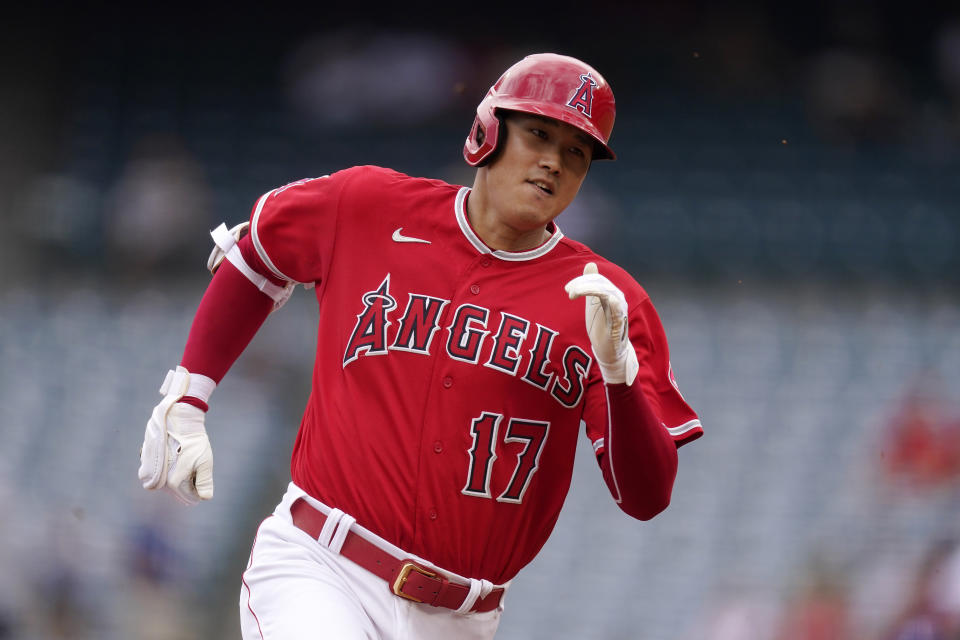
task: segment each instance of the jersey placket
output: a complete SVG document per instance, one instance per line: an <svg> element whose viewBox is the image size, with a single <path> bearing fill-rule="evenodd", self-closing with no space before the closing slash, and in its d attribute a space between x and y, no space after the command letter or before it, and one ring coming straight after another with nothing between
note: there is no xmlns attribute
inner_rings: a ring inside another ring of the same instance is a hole
<svg viewBox="0 0 960 640"><path fill-rule="evenodd" d="M482 366L481 360L488 338L491 311L479 303L482 292L491 285L489 281L490 269L496 260L488 254L481 254L472 259L465 269L458 270L457 279L450 302L441 313L440 320L442 344L437 345L438 349L431 374L430 391L425 407L416 483L416 512L414 538L419 548L426 537L432 537L429 529L450 520L451 513L460 494L460 487L451 490L451 495L446 495L445 484L429 486L426 479L459 473L466 483L467 474L466 453L460 441L469 436L470 424L455 424L438 409L447 399L442 395L454 393L469 398L468 390L478 383L470 379L475 367L458 367L458 363ZM438 465L447 469L438 473L423 471Z"/></svg>

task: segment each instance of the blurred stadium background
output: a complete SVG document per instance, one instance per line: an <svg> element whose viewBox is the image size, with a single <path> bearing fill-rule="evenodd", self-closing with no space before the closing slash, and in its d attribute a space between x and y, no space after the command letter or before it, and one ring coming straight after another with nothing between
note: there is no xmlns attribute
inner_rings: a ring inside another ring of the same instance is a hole
<svg viewBox="0 0 960 640"><path fill-rule="evenodd" d="M960 13L926 3L785 3L776 8L680 1L627 9L611 2L541 6L309 8L243 11L200 4L142 9L140 15L38 4L6 11L0 42L0 502L0 638L178 639L239 637L236 610L240 575L256 525L278 500L288 479L288 456L308 389L315 337L314 298L302 290L269 323L218 390L207 422L216 455L217 499L193 510L140 490L135 474L142 429L165 371L176 364L206 281L207 229L244 220L258 195L280 184L364 162L469 185L473 177L459 155L476 104L501 70L526 53L552 50L581 57L600 69L615 88L620 111L612 143L621 160L594 166L578 201L559 221L565 231L627 267L649 291L664 320L681 389L703 418L707 436L681 451L681 471L670 509L648 524L631 521L609 499L587 445L580 452L572 491L552 540L510 590L499 637L682 640L944 639L960 637L960 39Z"/></svg>

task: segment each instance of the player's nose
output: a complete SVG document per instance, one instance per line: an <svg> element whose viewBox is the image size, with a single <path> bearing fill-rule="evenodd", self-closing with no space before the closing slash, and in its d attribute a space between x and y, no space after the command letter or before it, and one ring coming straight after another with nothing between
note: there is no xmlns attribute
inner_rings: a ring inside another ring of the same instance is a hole
<svg viewBox="0 0 960 640"><path fill-rule="evenodd" d="M559 149L552 145L547 145L542 151L540 156L539 165L542 168L546 169L549 173L558 174L561 168L561 154Z"/></svg>

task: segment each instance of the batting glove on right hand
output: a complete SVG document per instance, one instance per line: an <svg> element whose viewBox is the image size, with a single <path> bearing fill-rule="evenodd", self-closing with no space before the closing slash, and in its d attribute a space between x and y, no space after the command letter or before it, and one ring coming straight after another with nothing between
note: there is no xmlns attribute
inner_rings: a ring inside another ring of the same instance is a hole
<svg viewBox="0 0 960 640"><path fill-rule="evenodd" d="M623 292L604 276L599 274L595 263L591 262L585 266L583 274L569 281L564 287L571 299L586 297L585 323L595 356L604 381L610 384L632 384L638 374L639 366L636 353L629 339L628 328L628 307Z"/></svg>
<svg viewBox="0 0 960 640"><path fill-rule="evenodd" d="M190 374L184 367L178 366L176 371L169 372L160 392L165 394L163 400L154 408L145 430L144 442L141 449L138 476L144 488L149 490L164 489L186 504L193 505L213 497L213 462L212 451L204 425L205 413L198 408L188 404L178 402L187 392L190 385Z"/></svg>

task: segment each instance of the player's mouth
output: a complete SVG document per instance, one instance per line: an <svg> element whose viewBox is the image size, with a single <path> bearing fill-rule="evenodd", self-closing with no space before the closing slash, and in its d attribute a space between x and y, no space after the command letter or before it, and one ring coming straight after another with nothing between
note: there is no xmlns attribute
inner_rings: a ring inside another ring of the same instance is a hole
<svg viewBox="0 0 960 640"><path fill-rule="evenodd" d="M553 195L554 191L554 187L553 184L542 180L529 180L526 181L534 186L546 195Z"/></svg>

